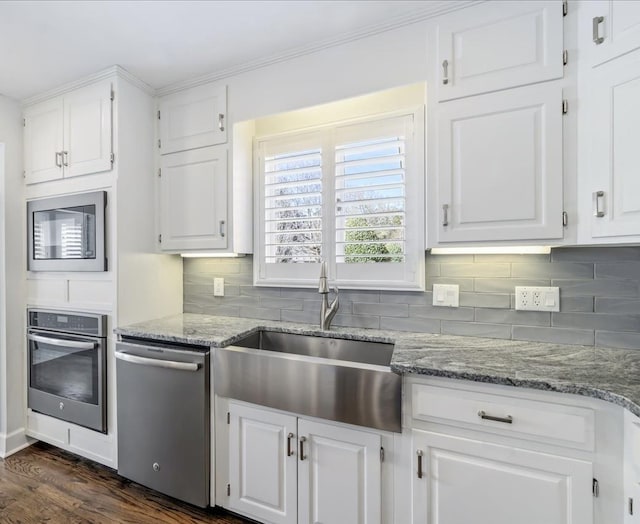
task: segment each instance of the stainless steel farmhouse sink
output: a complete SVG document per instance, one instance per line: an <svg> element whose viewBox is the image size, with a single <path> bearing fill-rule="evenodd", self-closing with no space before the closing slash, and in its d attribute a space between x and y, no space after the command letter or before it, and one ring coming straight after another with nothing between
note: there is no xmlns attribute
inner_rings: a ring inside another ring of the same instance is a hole
<svg viewBox="0 0 640 524"><path fill-rule="evenodd" d="M401 377L391 372L389 366L394 344L259 330L225 348L217 348L214 353L214 390L218 395L300 414L396 432L401 432Z"/></svg>

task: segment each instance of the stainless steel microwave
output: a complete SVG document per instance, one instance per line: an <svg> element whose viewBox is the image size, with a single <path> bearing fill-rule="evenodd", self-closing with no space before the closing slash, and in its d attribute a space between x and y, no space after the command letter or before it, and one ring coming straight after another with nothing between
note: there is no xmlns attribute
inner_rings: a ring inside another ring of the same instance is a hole
<svg viewBox="0 0 640 524"><path fill-rule="evenodd" d="M93 192L27 201L28 249L28 271L107 271L105 224L106 191Z"/></svg>

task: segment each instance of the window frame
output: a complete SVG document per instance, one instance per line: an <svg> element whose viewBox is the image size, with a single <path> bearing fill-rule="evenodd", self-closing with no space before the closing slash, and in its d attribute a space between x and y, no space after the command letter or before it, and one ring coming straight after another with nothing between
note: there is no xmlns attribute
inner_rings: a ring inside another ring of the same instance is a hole
<svg viewBox="0 0 640 524"><path fill-rule="evenodd" d="M268 287L283 287L308 288L317 287L321 263L266 264L265 259L266 250L265 241L266 226L265 219L264 144L285 144L292 147L322 148L322 243L323 259L327 262L331 286L336 285L342 289L425 291L425 213L426 204L425 191L425 106L421 105L357 118L350 118L316 126L311 126L300 129L254 137L253 147L254 151L254 285ZM403 117L412 117L412 136L405 139L405 261L401 263L340 263L336 262L336 186L335 160L337 143L335 139L336 130L358 125L375 124L387 119L399 119Z"/></svg>

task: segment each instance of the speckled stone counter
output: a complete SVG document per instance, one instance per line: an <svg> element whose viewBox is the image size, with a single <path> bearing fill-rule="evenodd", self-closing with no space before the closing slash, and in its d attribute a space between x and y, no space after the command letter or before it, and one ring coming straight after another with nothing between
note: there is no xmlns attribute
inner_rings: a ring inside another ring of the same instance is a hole
<svg viewBox="0 0 640 524"><path fill-rule="evenodd" d="M399 374L412 373L576 394L593 397L618 404L640 417L640 350L613 349L519 341L351 328L337 328L327 332L320 331L318 327L304 324L190 314L184 314L117 328L116 334L148 338L157 340L222 347L232 344L247 334L263 328L294 333L396 343L390 369Z"/></svg>

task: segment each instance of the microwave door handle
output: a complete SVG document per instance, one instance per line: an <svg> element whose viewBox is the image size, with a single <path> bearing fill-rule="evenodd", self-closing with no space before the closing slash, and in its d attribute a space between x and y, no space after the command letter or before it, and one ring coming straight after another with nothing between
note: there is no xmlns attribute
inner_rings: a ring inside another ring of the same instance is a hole
<svg viewBox="0 0 640 524"><path fill-rule="evenodd" d="M55 346L77 349L93 349L97 346L95 342L76 341L62 339L52 338L34 334L28 334L28 339L37 342L49 344Z"/></svg>
<svg viewBox="0 0 640 524"><path fill-rule="evenodd" d="M198 363L190 362L181 362L156 359L138 356L123 352L116 351L115 354L116 359L136 364L186 371L197 371L200 366Z"/></svg>

